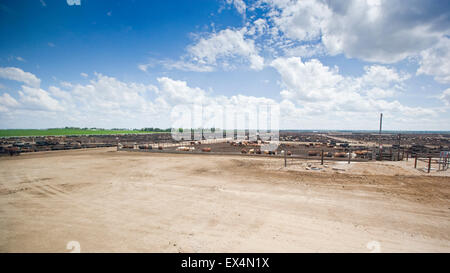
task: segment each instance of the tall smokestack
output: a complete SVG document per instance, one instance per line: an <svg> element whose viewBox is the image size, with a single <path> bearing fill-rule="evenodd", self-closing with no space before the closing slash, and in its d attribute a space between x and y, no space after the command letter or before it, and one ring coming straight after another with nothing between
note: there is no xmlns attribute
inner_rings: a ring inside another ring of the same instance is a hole
<svg viewBox="0 0 450 273"><path fill-rule="evenodd" d="M382 128L382 121L383 115L381 112L380 117L380 122L379 137L379 148L380 160L382 160L382 142L381 138Z"/></svg>
<svg viewBox="0 0 450 273"><path fill-rule="evenodd" d="M383 113L381 113L380 116L380 127L379 132L381 138L382 129L382 125Z"/></svg>

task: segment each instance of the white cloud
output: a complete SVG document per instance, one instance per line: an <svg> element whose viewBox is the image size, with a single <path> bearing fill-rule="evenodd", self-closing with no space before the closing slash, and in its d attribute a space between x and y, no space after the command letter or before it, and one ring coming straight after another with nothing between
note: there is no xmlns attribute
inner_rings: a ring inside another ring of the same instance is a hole
<svg viewBox="0 0 450 273"><path fill-rule="evenodd" d="M434 76L435 80L441 83L450 83L450 38L442 38L439 43L432 47L421 52L421 59L419 62L420 67L417 71L417 75L424 74Z"/></svg>
<svg viewBox="0 0 450 273"><path fill-rule="evenodd" d="M205 91L199 88L193 88L189 87L185 81L179 81L171 79L166 77L162 77L157 79L160 85L160 88L158 92L160 99L164 99L165 103L170 103L171 105L182 104L189 104L194 103L201 104L205 102L207 98Z"/></svg>
<svg viewBox="0 0 450 273"><path fill-rule="evenodd" d="M31 110L55 111L63 111L64 109L56 99L52 98L48 92L42 89L26 86L22 86L22 91L19 91L21 106L23 108Z"/></svg>
<svg viewBox="0 0 450 273"><path fill-rule="evenodd" d="M314 59L306 63L302 62L300 58L296 57L289 58L279 58L273 61L271 65L280 73L285 89L281 93L284 99L303 101L309 101L332 100L337 93L336 87L342 82L343 77L338 74L336 69L331 69L321 64L320 61Z"/></svg>
<svg viewBox="0 0 450 273"><path fill-rule="evenodd" d="M268 25L266 20L262 18L259 18L257 19L251 23L249 22L246 24L248 28L247 35L261 35L268 29Z"/></svg>
<svg viewBox="0 0 450 273"><path fill-rule="evenodd" d="M81 0L66 0L67 4L71 6L76 5L81 5Z"/></svg>
<svg viewBox="0 0 450 273"><path fill-rule="evenodd" d="M319 38L327 18L331 17L331 11L326 4L312 0L307 0L303 1L272 1L273 6L277 9L272 14L272 19L277 27L289 38L305 41L313 40Z"/></svg>
<svg viewBox="0 0 450 273"><path fill-rule="evenodd" d="M181 60L177 61L167 60L166 60L158 62L161 63L165 68L170 69L175 69L184 71L205 72L210 72L214 70L214 68L212 65L202 64L196 63L191 60Z"/></svg>
<svg viewBox="0 0 450 273"><path fill-rule="evenodd" d="M37 87L41 86L40 85L40 79L37 78L34 74L27 72L25 72L19 68L13 67L0 67L0 78L3 78L16 81L22 82L30 86Z"/></svg>
<svg viewBox="0 0 450 273"><path fill-rule="evenodd" d="M238 30L226 29L216 33L214 33L205 38L201 38L197 43L189 47L188 48L188 58L190 62L196 64L196 65L215 66L221 62L222 67L228 65L228 60L238 57L244 58L249 63L251 68L255 70L261 70L264 65L264 61L262 57L258 55L258 51L253 40L245 38L244 36L247 30L246 27Z"/></svg>
<svg viewBox="0 0 450 273"><path fill-rule="evenodd" d="M15 99L10 95L7 93L3 93L0 97L0 112L4 113L8 113L10 108L12 108L18 106L19 104L16 99Z"/></svg>
<svg viewBox="0 0 450 273"><path fill-rule="evenodd" d="M242 0L226 0L227 4L231 5L232 3L236 9L239 13L245 17L246 7L246 5L244 1Z"/></svg>
<svg viewBox="0 0 450 273"><path fill-rule="evenodd" d="M326 54L326 50L322 44L304 44L299 46L289 47L284 50L284 51L286 55L287 56L308 57L324 55Z"/></svg>
<svg viewBox="0 0 450 273"><path fill-rule="evenodd" d="M370 66L364 66L365 73L361 79L363 84L369 87L390 88L394 84L400 84L404 81L410 78L410 75L405 73L399 73L394 69L379 65L374 65Z"/></svg>
<svg viewBox="0 0 450 273"><path fill-rule="evenodd" d="M56 45L54 43L50 42L48 42L48 46L51 47L55 47Z"/></svg>
<svg viewBox="0 0 450 273"><path fill-rule="evenodd" d="M227 107L231 109L249 109L253 106L262 105L279 105L281 109L281 128L329 128L333 129L352 128L368 128L368 121L376 125L379 112L383 112L389 121L400 128L419 128L425 124L429 125L435 123L439 126L440 119L436 119L436 110L405 106L396 100L390 99L408 76L398 72L391 68L376 65L365 68L365 73L360 77L346 77L340 74L337 67L331 68L324 65L318 60L303 61L299 58L277 58L271 63L281 75L283 89L280 102L269 98L240 95L230 96L216 95L211 91L206 91L202 88L189 86L187 82L165 77L157 78L157 86L122 81L96 72L87 84L61 82L56 86L50 86L48 90L24 85L17 95L4 93L0 98L0 125L4 127L55 127L59 126L118 127L145 127L152 126L171 127L170 116L172 108L177 105L204 105L206 113L212 113L221 107ZM448 103L450 91L446 90L440 98Z"/></svg>
<svg viewBox="0 0 450 273"><path fill-rule="evenodd" d="M139 64L138 67L138 69L144 72L147 72L148 65L144 64Z"/></svg>
<svg viewBox="0 0 450 273"><path fill-rule="evenodd" d="M6 109L11 107L15 107L19 105L19 104L16 99L15 99L7 93L3 93L0 97L0 106L2 109Z"/></svg>
<svg viewBox="0 0 450 273"><path fill-rule="evenodd" d="M418 117L423 118L427 116L432 117L436 116L436 112L431 109L426 109L419 107L407 107L395 100L388 101L383 98L392 98L397 92L401 92L401 86L410 75L399 73L392 68L376 65L365 68L365 74L360 77L346 77L341 75L337 67L331 68L314 59L304 62L297 57L279 58L273 61L271 65L281 74L283 91L281 91L284 108L288 109L285 113L287 117L292 113L303 118L314 118L328 124L334 120L338 121L342 117L348 115L355 116L355 112L361 120L361 126L364 127L364 117L373 116L380 112L387 112L396 121L399 117L412 120Z"/></svg>
<svg viewBox="0 0 450 273"><path fill-rule="evenodd" d="M25 62L25 59L19 56L16 57L16 58L18 61Z"/></svg>
<svg viewBox="0 0 450 273"><path fill-rule="evenodd" d="M177 61L162 61L165 67L171 69L198 71L210 71L218 67L228 70L234 69L243 63L255 70L264 69L264 63L270 63L272 58L293 56L306 57L343 54L347 57L378 63L395 63L406 58L419 56L421 66L417 73L433 75L437 81L447 84L450 80L448 69L448 35L450 35L450 12L433 1L414 1L406 6L400 1L369 0L365 1L352 0L343 2L320 0L260 0L248 7L250 11L260 10L245 23L245 27L238 29L226 29L202 38L192 45L187 47L187 54ZM227 0L227 4L234 4L241 13L245 13L247 6L243 1Z"/></svg>
<svg viewBox="0 0 450 273"><path fill-rule="evenodd" d="M450 88L449 88L444 91L443 92L440 97L440 99L446 104L444 105L450 106Z"/></svg>
<svg viewBox="0 0 450 273"><path fill-rule="evenodd" d="M440 8L431 1L418 1L410 3L406 6L402 1L385 1L381 0L365 1L331 1L309 0L297 1L275 0L262 0L269 4L270 10L267 15L272 23L276 33L281 30L281 37L301 42L321 40L328 53L332 55L343 53L348 57L357 58L367 61L386 63L394 63L410 56L414 56L431 46L450 33L449 11Z"/></svg>
<svg viewBox="0 0 450 273"><path fill-rule="evenodd" d="M88 74L87 73L81 72L80 75L85 78L89 77L88 76Z"/></svg>

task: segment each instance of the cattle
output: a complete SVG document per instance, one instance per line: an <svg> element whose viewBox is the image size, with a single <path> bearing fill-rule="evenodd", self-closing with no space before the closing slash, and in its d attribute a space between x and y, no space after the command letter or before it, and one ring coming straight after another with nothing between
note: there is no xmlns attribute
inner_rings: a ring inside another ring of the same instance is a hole
<svg viewBox="0 0 450 273"><path fill-rule="evenodd" d="M16 147L9 147L4 150L11 156L18 155L20 155L20 150Z"/></svg>
<svg viewBox="0 0 450 273"><path fill-rule="evenodd" d="M241 153L244 154L248 153L247 152L247 150L245 149L241 149Z"/></svg>
<svg viewBox="0 0 450 273"><path fill-rule="evenodd" d="M261 154L261 150L259 149L255 149L255 154Z"/></svg>
<svg viewBox="0 0 450 273"><path fill-rule="evenodd" d="M204 147L206 148L202 148L202 152L211 152L211 148L209 147Z"/></svg>
<svg viewBox="0 0 450 273"><path fill-rule="evenodd" d="M341 158L346 157L346 153L344 152L336 152L335 154L334 152L334 157L340 157Z"/></svg>
<svg viewBox="0 0 450 273"><path fill-rule="evenodd" d="M121 146L125 149L134 149L134 145L123 144L125 145Z"/></svg>
<svg viewBox="0 0 450 273"><path fill-rule="evenodd" d="M248 153L250 154L254 154L255 153L255 149L250 149Z"/></svg>
<svg viewBox="0 0 450 273"><path fill-rule="evenodd" d="M291 151L287 151L287 156L291 156L292 154L292 152Z"/></svg>
<svg viewBox="0 0 450 273"><path fill-rule="evenodd" d="M179 151L190 151L190 148L188 147L180 146L182 147L177 147L176 150Z"/></svg>
<svg viewBox="0 0 450 273"><path fill-rule="evenodd" d="M158 150L163 150L163 146L158 146Z"/></svg>
<svg viewBox="0 0 450 273"><path fill-rule="evenodd" d="M356 156L360 156L363 157L367 155L368 151L366 150L359 150L361 151L356 151L354 152Z"/></svg>
<svg viewBox="0 0 450 273"><path fill-rule="evenodd" d="M308 156L317 156L318 154L318 152L316 151L308 151Z"/></svg>

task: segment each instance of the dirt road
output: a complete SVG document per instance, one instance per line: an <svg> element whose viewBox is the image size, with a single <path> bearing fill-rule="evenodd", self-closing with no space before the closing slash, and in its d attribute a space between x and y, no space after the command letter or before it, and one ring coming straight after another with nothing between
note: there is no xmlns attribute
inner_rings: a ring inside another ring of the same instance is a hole
<svg viewBox="0 0 450 273"><path fill-rule="evenodd" d="M314 252L368 252L372 251L391 252L450 252L450 180L449 176L405 175L370 171L370 164L363 168L365 172L316 172L282 168L281 159L256 159L233 156L211 156L118 152L113 149L91 149L85 150L34 153L11 158L7 157L0 158L0 252L70 252L66 245L79 245L81 252Z"/></svg>

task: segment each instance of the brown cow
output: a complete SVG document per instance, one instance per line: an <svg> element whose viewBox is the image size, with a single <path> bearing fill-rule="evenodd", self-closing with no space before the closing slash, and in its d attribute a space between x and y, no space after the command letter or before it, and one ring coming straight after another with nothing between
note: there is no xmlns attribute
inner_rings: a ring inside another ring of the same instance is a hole
<svg viewBox="0 0 450 273"><path fill-rule="evenodd" d="M334 152L334 157L340 157L343 158L341 157L346 157L346 153L344 152L336 152L335 154Z"/></svg>

